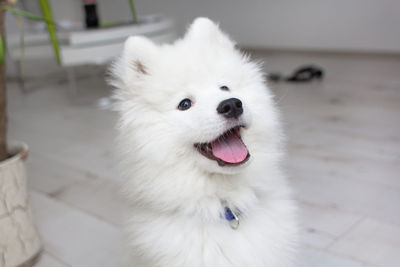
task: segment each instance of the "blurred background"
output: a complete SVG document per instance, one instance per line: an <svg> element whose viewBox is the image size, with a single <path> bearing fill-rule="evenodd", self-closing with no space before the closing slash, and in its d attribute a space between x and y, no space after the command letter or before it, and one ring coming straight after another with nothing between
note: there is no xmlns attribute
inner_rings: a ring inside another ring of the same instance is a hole
<svg viewBox="0 0 400 267"><path fill-rule="evenodd" d="M43 247L39 257L35 257L35 267L85 267L116 266L122 246L121 225L121 211L126 204L118 192L119 176L115 166L114 143L116 114L109 109L111 88L105 82L107 65L121 50L124 39L133 34L145 35L157 42L169 42L182 35L191 21L198 16L206 16L219 23L221 28L231 36L242 50L250 53L253 59L263 61L267 80L276 97L288 139L285 167L300 207L302 238L300 267L398 267L400 259L400 0L277 1L267 0L240 1L236 0L138 0L134 1L138 24L132 24L132 13L128 0L105 1L50 0L53 17L57 24L62 64L57 64L43 23L23 20L24 57L21 61L20 35L21 27L9 11L6 17L8 48L7 57L8 139L26 142L30 151L27 161L28 193ZM18 7L36 14L42 14L38 1L19 0Z"/></svg>

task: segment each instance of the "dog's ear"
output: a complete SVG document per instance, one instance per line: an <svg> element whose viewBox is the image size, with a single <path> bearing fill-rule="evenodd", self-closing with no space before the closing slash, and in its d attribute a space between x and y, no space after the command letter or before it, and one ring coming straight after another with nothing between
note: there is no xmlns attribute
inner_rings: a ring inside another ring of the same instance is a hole
<svg viewBox="0 0 400 267"><path fill-rule="evenodd" d="M128 89L136 88L137 82L141 81L146 76L151 75L152 69L158 57L159 47L146 37L138 36L130 36L125 42L122 54L112 65L110 69L111 78L109 80L110 84L118 88L130 88Z"/></svg>
<svg viewBox="0 0 400 267"><path fill-rule="evenodd" d="M157 57L158 46L146 37L138 36L131 36L125 41L123 55L124 60L127 65L126 66L131 73L138 76L150 74L151 70L150 69Z"/></svg>
<svg viewBox="0 0 400 267"><path fill-rule="evenodd" d="M227 47L234 47L235 43L224 33L220 30L218 25L209 19L204 17L196 18L190 26L185 35L184 39L192 41L198 43L203 43L205 42L209 44L215 44Z"/></svg>

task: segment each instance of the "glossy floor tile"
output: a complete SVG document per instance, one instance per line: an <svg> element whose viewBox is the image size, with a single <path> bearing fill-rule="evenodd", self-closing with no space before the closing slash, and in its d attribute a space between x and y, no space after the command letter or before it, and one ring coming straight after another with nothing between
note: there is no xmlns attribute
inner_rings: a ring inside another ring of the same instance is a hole
<svg viewBox="0 0 400 267"><path fill-rule="evenodd" d="M32 204L36 215L38 227L43 239L45 250L54 255L68 265L80 267L99 266L117 266L118 260L121 250L121 235L118 228L96 217L69 206L42 194L32 192L31 197Z"/></svg>
<svg viewBox="0 0 400 267"><path fill-rule="evenodd" d="M371 219L367 218L351 229L331 246L328 250L341 254L346 255L355 259L362 260L378 266L391 267L395 267L399 265L400 230L399 227Z"/></svg>

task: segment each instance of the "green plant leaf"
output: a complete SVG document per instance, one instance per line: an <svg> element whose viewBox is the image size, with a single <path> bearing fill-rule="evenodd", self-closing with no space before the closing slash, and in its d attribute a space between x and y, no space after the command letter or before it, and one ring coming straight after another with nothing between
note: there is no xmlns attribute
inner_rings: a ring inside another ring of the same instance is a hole
<svg viewBox="0 0 400 267"><path fill-rule="evenodd" d="M18 28L20 36L20 54L19 67L18 69L19 73L19 77L23 77L24 67L25 50L24 39L24 27L22 19L20 15L14 14L13 14L15 18Z"/></svg>
<svg viewBox="0 0 400 267"><path fill-rule="evenodd" d="M10 6L5 6L1 8L9 11L17 15L19 15L31 20L42 21L46 23L49 35L55 54L58 65L62 62L60 57L58 39L57 39L55 23L54 23L50 6L47 0L39 0L43 15L43 17L34 14L20 9L14 8Z"/></svg>
<svg viewBox="0 0 400 267"><path fill-rule="evenodd" d="M48 0L39 0L39 1L41 8L47 27L48 32L55 52L56 59L58 64L61 64L60 52L59 51L59 46L56 32L56 28L53 21L51 9Z"/></svg>
<svg viewBox="0 0 400 267"><path fill-rule="evenodd" d="M133 21L136 25L138 22L136 12L134 2L133 0L128 0L130 5L131 12L132 14Z"/></svg>
<svg viewBox="0 0 400 267"><path fill-rule="evenodd" d="M5 6L1 9L7 10L13 13L13 14L20 15L26 18L33 20L47 22L53 24L55 23L51 20L48 20L45 18L34 14L26 11L8 6Z"/></svg>
<svg viewBox="0 0 400 267"><path fill-rule="evenodd" d="M2 37L0 34L0 65L3 65L5 60L5 45Z"/></svg>

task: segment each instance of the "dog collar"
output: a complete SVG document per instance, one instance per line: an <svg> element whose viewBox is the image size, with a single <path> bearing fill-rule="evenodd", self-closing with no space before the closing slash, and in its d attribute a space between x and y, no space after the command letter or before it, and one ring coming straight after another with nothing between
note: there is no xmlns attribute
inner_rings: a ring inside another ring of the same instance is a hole
<svg viewBox="0 0 400 267"><path fill-rule="evenodd" d="M224 218L228 221L231 228L235 230L239 227L240 223L239 218L240 212L237 208L233 210L229 207L226 201L224 201L222 202L224 209Z"/></svg>

